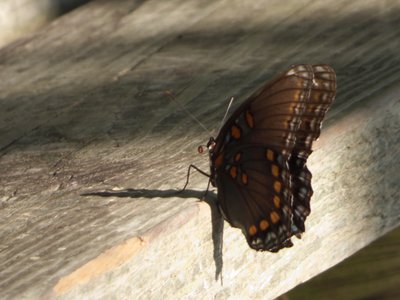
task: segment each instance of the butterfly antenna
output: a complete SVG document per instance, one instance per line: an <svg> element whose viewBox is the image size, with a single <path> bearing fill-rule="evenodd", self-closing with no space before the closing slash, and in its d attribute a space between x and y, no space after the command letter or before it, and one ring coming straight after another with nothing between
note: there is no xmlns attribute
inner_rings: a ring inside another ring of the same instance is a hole
<svg viewBox="0 0 400 300"><path fill-rule="evenodd" d="M225 121L231 107L234 99L234 97L231 97L227 109L223 118L220 125L218 133L220 131Z"/></svg>
<svg viewBox="0 0 400 300"><path fill-rule="evenodd" d="M174 102L184 111L195 121L211 136L211 132L202 124L200 120L196 117L188 110L179 102L177 101L175 96L169 91L165 91L165 94Z"/></svg>

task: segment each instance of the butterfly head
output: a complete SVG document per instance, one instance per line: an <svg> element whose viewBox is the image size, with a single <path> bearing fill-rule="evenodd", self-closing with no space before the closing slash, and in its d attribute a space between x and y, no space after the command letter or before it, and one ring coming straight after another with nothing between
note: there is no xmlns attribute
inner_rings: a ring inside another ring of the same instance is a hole
<svg viewBox="0 0 400 300"><path fill-rule="evenodd" d="M211 136L207 144L206 145L202 145L198 146L198 152L199 154L203 154L205 151L206 150L208 151L210 156L213 154L215 146L216 146L216 142L214 138L212 137Z"/></svg>
<svg viewBox="0 0 400 300"><path fill-rule="evenodd" d="M215 181L215 172L213 164L213 158L215 153L215 149L217 144L215 139L212 137L211 136L207 144L198 146L198 150L199 154L203 154L206 151L208 151L209 156L210 160L210 166L211 178L211 182L213 186L216 186Z"/></svg>

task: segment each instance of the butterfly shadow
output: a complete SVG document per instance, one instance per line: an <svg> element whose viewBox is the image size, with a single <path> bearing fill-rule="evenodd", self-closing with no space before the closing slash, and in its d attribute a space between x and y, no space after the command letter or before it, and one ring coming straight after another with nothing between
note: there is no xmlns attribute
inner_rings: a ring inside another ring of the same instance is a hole
<svg viewBox="0 0 400 300"><path fill-rule="evenodd" d="M200 191L188 189L182 191L174 189L161 190L153 189L133 189L130 188L116 191L112 190L94 191L83 193L80 196L120 197L141 198L157 198L155 197L164 198L174 197L185 198L197 198L205 202L210 206L212 226L212 238L214 250L213 251L213 257L216 269L215 274L215 280L218 280L219 276L221 279L221 284L223 284L222 272L223 264L223 256L222 252L223 246L223 237L224 221L216 204L217 197L216 193L209 191L205 196L204 191Z"/></svg>

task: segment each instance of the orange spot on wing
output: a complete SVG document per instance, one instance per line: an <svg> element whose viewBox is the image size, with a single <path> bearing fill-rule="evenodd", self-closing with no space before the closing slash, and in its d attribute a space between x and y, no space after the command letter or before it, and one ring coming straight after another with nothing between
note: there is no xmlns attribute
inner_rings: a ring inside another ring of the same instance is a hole
<svg viewBox="0 0 400 300"><path fill-rule="evenodd" d="M276 165L272 165L271 168L271 172L274 177L278 177L279 173L279 167Z"/></svg>
<svg viewBox="0 0 400 300"><path fill-rule="evenodd" d="M222 153L220 153L216 158L214 161L214 164L216 168L218 168L222 165L224 158Z"/></svg>
<svg viewBox="0 0 400 300"><path fill-rule="evenodd" d="M241 131L239 127L235 125L233 125L231 129L231 136L235 138L235 139L239 139L241 136Z"/></svg>
<svg viewBox="0 0 400 300"><path fill-rule="evenodd" d="M280 203L281 199L277 196L276 195L273 197L273 201L276 208L279 208L280 207Z"/></svg>
<svg viewBox="0 0 400 300"><path fill-rule="evenodd" d="M281 190L282 186L281 182L277 181L275 181L274 184L274 189L278 194Z"/></svg>
<svg viewBox="0 0 400 300"><path fill-rule="evenodd" d="M251 128L254 128L254 118L251 112L250 111L246 111L246 113L245 117L247 125Z"/></svg>
<svg viewBox="0 0 400 300"><path fill-rule="evenodd" d="M272 223L276 224L274 223L276 223L280 220L280 216L275 212L274 211L270 213L270 216Z"/></svg>
<svg viewBox="0 0 400 300"><path fill-rule="evenodd" d="M235 154L234 161L236 162L240 161L241 157L241 152L239 152Z"/></svg>
<svg viewBox="0 0 400 300"><path fill-rule="evenodd" d="M268 149L266 151L266 156L269 161L273 161L274 159L274 154L272 150Z"/></svg>
<svg viewBox="0 0 400 300"><path fill-rule="evenodd" d="M256 226L252 225L251 225L248 230L249 234L252 236L256 234L257 233L257 229Z"/></svg>
<svg viewBox="0 0 400 300"><path fill-rule="evenodd" d="M230 169L230 174L232 178L236 178L237 176L237 168L236 166L232 166Z"/></svg>
<svg viewBox="0 0 400 300"><path fill-rule="evenodd" d="M259 226L262 231L266 230L269 226L269 222L266 220L262 220L259 225Z"/></svg>
<svg viewBox="0 0 400 300"><path fill-rule="evenodd" d="M241 178L243 183L243 184L247 184L248 182L248 178L247 174L243 173L242 174Z"/></svg>

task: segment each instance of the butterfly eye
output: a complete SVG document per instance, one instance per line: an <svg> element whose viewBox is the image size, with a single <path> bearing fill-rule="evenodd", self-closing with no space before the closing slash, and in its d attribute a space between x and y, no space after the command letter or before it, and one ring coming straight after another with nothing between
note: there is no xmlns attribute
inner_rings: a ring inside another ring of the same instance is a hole
<svg viewBox="0 0 400 300"><path fill-rule="evenodd" d="M205 150L206 148L207 150L207 147L203 145L198 146L198 150L197 148L199 154L203 154Z"/></svg>

